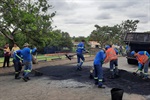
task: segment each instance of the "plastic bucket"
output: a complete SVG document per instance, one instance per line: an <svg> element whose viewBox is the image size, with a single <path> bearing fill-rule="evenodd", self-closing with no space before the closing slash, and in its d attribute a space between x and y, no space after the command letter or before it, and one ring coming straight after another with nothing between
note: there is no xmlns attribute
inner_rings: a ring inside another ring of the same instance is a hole
<svg viewBox="0 0 150 100"><path fill-rule="evenodd" d="M112 88L111 90L111 94L112 100L122 100L124 90L122 89L116 88Z"/></svg>

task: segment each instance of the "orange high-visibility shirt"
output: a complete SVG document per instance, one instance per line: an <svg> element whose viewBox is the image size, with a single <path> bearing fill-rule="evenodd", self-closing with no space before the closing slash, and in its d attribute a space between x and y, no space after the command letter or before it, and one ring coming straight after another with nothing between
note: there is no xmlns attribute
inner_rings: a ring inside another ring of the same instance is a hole
<svg viewBox="0 0 150 100"><path fill-rule="evenodd" d="M137 53L136 55L135 55L137 60L139 60L137 61L143 65L144 64L145 64L148 59L148 56L144 54L145 55L141 55Z"/></svg>
<svg viewBox="0 0 150 100"><path fill-rule="evenodd" d="M104 63L111 62L109 61L118 59L117 55L115 50L111 47L112 48L107 49L106 52L106 57L104 61Z"/></svg>

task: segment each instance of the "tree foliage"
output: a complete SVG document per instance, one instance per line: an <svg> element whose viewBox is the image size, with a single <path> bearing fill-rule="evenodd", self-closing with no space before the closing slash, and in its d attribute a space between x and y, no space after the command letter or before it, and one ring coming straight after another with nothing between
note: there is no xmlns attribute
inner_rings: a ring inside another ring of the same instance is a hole
<svg viewBox="0 0 150 100"><path fill-rule="evenodd" d="M139 22L139 20L127 20L123 22L119 25L119 24L109 27L111 26L103 26L95 25L95 27L96 29L92 31L89 37L89 40L93 40L99 42L102 48L105 44L122 44L123 42L123 38L124 40L125 33L130 32L136 31L137 27L137 25Z"/></svg>
<svg viewBox="0 0 150 100"><path fill-rule="evenodd" d="M137 27L137 25L139 22L139 20L125 20L127 21L123 21L119 26L118 24L118 28L119 28L121 32L120 31L121 35L120 33L120 37L122 40L127 32L132 32L136 31Z"/></svg>
<svg viewBox="0 0 150 100"><path fill-rule="evenodd" d="M18 36L24 36L20 38L26 39L25 40L26 42L30 42L34 44L35 45L45 45L45 41L47 40L47 36L49 36L50 32L52 29L51 25L52 23L52 19L55 15L56 12L53 12L50 14L45 13L50 9L52 9L52 6L48 5L47 0L40 0L36 1L30 0L1 0L0 3L0 33L2 34L6 37L13 42L15 42L18 38ZM16 36L15 36L16 34L20 34ZM48 38L53 38L51 37L50 37Z"/></svg>
<svg viewBox="0 0 150 100"><path fill-rule="evenodd" d="M50 37L54 37L52 38L48 41L46 46L49 47L58 47L60 51L61 50L64 48L69 48L67 49L72 50L73 44L72 45L72 40L69 34L70 33L64 32L63 32L60 30L53 30L50 36Z"/></svg>

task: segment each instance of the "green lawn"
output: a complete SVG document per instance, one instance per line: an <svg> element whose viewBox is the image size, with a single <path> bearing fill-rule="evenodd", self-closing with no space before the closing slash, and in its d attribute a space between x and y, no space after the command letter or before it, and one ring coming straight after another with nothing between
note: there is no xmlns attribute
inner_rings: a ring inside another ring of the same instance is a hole
<svg viewBox="0 0 150 100"><path fill-rule="evenodd" d="M53 56L48 56L42 55L38 55L37 58L38 61L44 60L49 61L53 60L51 59L59 58L64 59L66 57L64 55L58 56L59 55ZM0 67L2 67L4 59L4 57L0 57ZM10 58L10 65L14 64L12 62L12 58Z"/></svg>

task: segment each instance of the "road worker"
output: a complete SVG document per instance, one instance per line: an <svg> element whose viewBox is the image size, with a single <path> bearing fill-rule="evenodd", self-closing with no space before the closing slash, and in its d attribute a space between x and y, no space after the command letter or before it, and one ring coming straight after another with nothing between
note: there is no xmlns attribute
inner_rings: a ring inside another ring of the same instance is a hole
<svg viewBox="0 0 150 100"><path fill-rule="evenodd" d="M78 71L82 70L82 65L85 60L83 53L86 51L84 46L85 40L82 40L77 46L77 51L76 49L77 57L77 70L80 70Z"/></svg>
<svg viewBox="0 0 150 100"><path fill-rule="evenodd" d="M32 49L29 48L29 44L27 43L26 42L23 46L25 47L21 50L16 51L17 53L21 53L21 54L23 57L24 71L23 76L23 80L26 82L31 79L29 77L28 74L31 72L32 68L32 53L36 52L37 49L36 48Z"/></svg>
<svg viewBox="0 0 150 100"><path fill-rule="evenodd" d="M147 51L138 51L138 52L133 51L131 52L131 55L135 56L138 62L138 70L140 70L141 75L143 73L144 75L143 79L148 79L148 66L149 66L149 62L150 62L150 56L149 53ZM144 73L142 71L143 68L144 68ZM142 68L142 67L144 67Z"/></svg>
<svg viewBox="0 0 150 100"><path fill-rule="evenodd" d="M117 50L113 48L109 45L106 45L105 48L106 56L106 60L105 58L104 63L106 63L110 62L110 70L111 74L109 78L112 79L119 77L118 66L118 55L117 57L118 51Z"/></svg>
<svg viewBox="0 0 150 100"><path fill-rule="evenodd" d="M102 65L104 61L104 60L106 57L104 50L100 50L99 53L98 51L96 55L93 63L94 67L94 75L95 85L98 85L98 88L106 88L102 86L103 84L103 78L104 80L103 76L103 72Z"/></svg>
<svg viewBox="0 0 150 100"><path fill-rule="evenodd" d="M20 73L22 69L22 63L23 59L22 58L21 53L18 53L16 52L17 50L13 52L13 60L15 72L15 79L20 79L21 77L20 78Z"/></svg>

